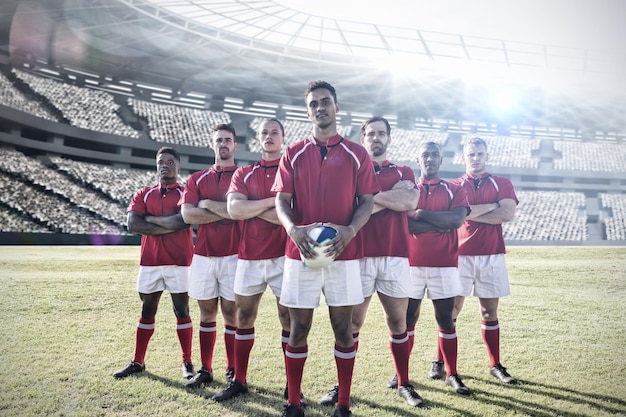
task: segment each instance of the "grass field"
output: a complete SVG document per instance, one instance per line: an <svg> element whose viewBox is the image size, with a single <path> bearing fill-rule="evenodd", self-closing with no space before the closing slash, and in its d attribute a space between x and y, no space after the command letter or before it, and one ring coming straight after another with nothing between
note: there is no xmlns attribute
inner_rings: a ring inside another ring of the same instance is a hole
<svg viewBox="0 0 626 417"><path fill-rule="evenodd" d="M180 351L174 329L175 321L168 294L164 294L157 318L157 328L148 350L145 374L118 381L110 376L132 358L135 328L141 307L135 285L139 247L0 247L1 276L0 309L0 416L279 416L283 406L284 368L275 303L269 293L264 297L256 328L257 339L252 354L249 375L250 394L219 405L209 398L223 387L224 354L220 316L215 362L215 381L205 389L186 391L180 373ZM474 395L461 398L441 381L430 380L427 375L437 339L431 303L426 301L416 331L415 345L411 359L411 380L428 405L423 409L411 409L385 383L394 373L380 303L375 297L361 336L354 376L352 410L355 417L410 416L595 416L626 415L626 333L624 305L626 298L626 247L510 247L508 259L513 295L501 300L502 362L521 383L504 387L488 374L488 358L480 336L480 323L476 299L469 298L456 326L459 339L459 372ZM312 405L306 409L307 417L331 416L332 409L317 405L317 401L336 381L332 334L324 304L317 310L309 342L309 354L302 389ZM194 337L194 363L200 363L196 326ZM199 320L197 304L191 301L192 318L197 327Z"/></svg>

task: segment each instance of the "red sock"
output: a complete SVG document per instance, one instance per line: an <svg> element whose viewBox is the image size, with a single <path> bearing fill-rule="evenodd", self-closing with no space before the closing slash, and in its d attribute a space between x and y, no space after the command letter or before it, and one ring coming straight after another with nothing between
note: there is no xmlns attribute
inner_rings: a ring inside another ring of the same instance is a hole
<svg viewBox="0 0 626 417"><path fill-rule="evenodd" d="M411 353L414 345L414 338L415 330L415 326L408 327L407 325L408 346L408 350L410 356Z"/></svg>
<svg viewBox="0 0 626 417"><path fill-rule="evenodd" d="M148 345L151 338L155 330L155 319L148 319L140 318L137 325L136 334L135 350L134 355L134 362L141 364L144 363Z"/></svg>
<svg viewBox="0 0 626 417"><path fill-rule="evenodd" d="M481 326L481 331L483 340L486 346L490 361L492 367L493 367L500 362L500 328L498 320L492 321L484 321L483 319Z"/></svg>
<svg viewBox="0 0 626 417"><path fill-rule="evenodd" d="M451 376L457 373L458 340L455 330L447 331L439 328L439 335L438 339L439 347L443 354L444 362L447 369L447 376Z"/></svg>
<svg viewBox="0 0 626 417"><path fill-rule="evenodd" d="M398 377L398 386L402 386L404 384L409 382L409 344L406 330L403 334L395 335L390 335L390 347L394 362L396 373Z"/></svg>
<svg viewBox="0 0 626 417"><path fill-rule="evenodd" d="M286 368L286 348L288 344L290 333L290 331L284 330L282 330L281 339L281 348L282 346L283 355L285 363L285 370Z"/></svg>
<svg viewBox="0 0 626 417"><path fill-rule="evenodd" d="M288 345L286 348L285 356L287 379L287 384L289 388L288 393L288 403L301 407L300 399L301 387L304 366L308 355L308 345L297 348Z"/></svg>
<svg viewBox="0 0 626 417"><path fill-rule="evenodd" d="M337 370L338 380L338 398L337 407L343 406L350 407L350 395L353 372L356 354L356 350L354 346L346 348L335 344L335 349L334 353Z"/></svg>
<svg viewBox="0 0 626 417"><path fill-rule="evenodd" d="M186 316L188 317L177 319L176 330L182 352L182 362L192 362L192 352L193 330L193 326L191 316Z"/></svg>
<svg viewBox="0 0 626 417"><path fill-rule="evenodd" d="M352 334L353 338L354 348L355 351L358 351L359 337L359 332L356 332Z"/></svg>
<svg viewBox="0 0 626 417"><path fill-rule="evenodd" d="M202 366L211 373L213 370L212 363L214 348L216 341L216 322L200 322L199 333L200 349Z"/></svg>
<svg viewBox="0 0 626 417"><path fill-rule="evenodd" d="M249 362L250 354L254 344L255 334L255 327L248 329L237 329L235 337L234 347L235 355L235 379L242 384L246 384L247 371Z"/></svg>
<svg viewBox="0 0 626 417"><path fill-rule="evenodd" d="M282 330L281 339L281 345L283 353L284 355L288 344L290 335L290 331L284 330Z"/></svg>
<svg viewBox="0 0 626 417"><path fill-rule="evenodd" d="M439 343L437 343L437 350L435 359L440 362L443 362L444 360L443 354L440 348ZM456 326L456 319L453 319L453 322Z"/></svg>
<svg viewBox="0 0 626 417"><path fill-rule="evenodd" d="M235 339L236 327L228 325L224 325L224 340L226 355L226 369L235 368L235 351L234 347L235 343Z"/></svg>

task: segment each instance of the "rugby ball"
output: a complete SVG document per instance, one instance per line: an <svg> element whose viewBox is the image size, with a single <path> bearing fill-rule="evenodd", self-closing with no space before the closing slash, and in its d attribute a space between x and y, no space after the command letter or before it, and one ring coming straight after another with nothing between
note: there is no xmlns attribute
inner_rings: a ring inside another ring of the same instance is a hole
<svg viewBox="0 0 626 417"><path fill-rule="evenodd" d="M324 251L332 239L337 235L338 231L334 228L330 226L316 226L308 231L308 236L313 240L320 244L321 246L312 247L317 254L316 258L308 259L301 254L301 258L305 265L311 268L322 268L328 265L334 261L334 257L329 256L324 253Z"/></svg>

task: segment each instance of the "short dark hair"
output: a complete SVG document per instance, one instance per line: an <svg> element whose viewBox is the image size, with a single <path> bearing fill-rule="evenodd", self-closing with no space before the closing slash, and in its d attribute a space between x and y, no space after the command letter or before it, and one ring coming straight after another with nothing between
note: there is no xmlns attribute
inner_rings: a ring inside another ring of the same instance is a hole
<svg viewBox="0 0 626 417"><path fill-rule="evenodd" d="M180 162L180 154L174 148L170 147L161 147L157 152L156 157L158 158L159 155L165 153L173 155L176 160Z"/></svg>
<svg viewBox="0 0 626 417"><path fill-rule="evenodd" d="M275 122L279 124L283 137L285 134L285 132L284 127L282 123L279 119L273 117L271 118L266 118L262 120L261 121L259 124L259 128L261 124L268 122Z"/></svg>
<svg viewBox="0 0 626 417"><path fill-rule="evenodd" d="M428 141L426 142L422 142L418 147L418 149L426 148L429 146L434 146L438 148L439 152L442 152L442 149L441 144L432 141Z"/></svg>
<svg viewBox="0 0 626 417"><path fill-rule="evenodd" d="M485 140L477 136L475 136L466 140L463 145L464 150L466 146L470 145L474 145L483 146L487 149L488 149L487 144Z"/></svg>
<svg viewBox="0 0 626 417"><path fill-rule="evenodd" d="M360 129L360 136L364 136L367 126L372 123L381 121L385 123L388 137L391 133L391 128L389 123L387 119L381 116L374 116L369 118L364 121L363 122Z"/></svg>
<svg viewBox="0 0 626 417"><path fill-rule="evenodd" d="M325 81L321 80L316 80L312 81L308 84L304 94L304 99L306 104L307 97L311 92L317 89L323 88L329 90L336 104L337 100L336 92L335 88L329 83Z"/></svg>
<svg viewBox="0 0 626 417"><path fill-rule="evenodd" d="M214 132L216 132L220 130L225 130L231 132L233 135L234 140L236 137L236 133L234 127L230 124L217 124L213 129Z"/></svg>

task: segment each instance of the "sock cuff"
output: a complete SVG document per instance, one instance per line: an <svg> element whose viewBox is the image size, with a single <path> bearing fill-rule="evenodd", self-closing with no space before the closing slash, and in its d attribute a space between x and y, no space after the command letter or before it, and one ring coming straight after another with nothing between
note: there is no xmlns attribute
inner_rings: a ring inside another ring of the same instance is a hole
<svg viewBox="0 0 626 417"><path fill-rule="evenodd" d="M255 333L255 329L253 326L252 328L246 329L237 328L236 330L236 334L239 335L248 335L253 334Z"/></svg>
<svg viewBox="0 0 626 417"><path fill-rule="evenodd" d="M202 332L215 332L217 331L216 326L216 322L201 322L199 327L199 331Z"/></svg>

